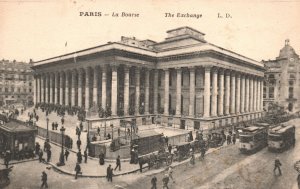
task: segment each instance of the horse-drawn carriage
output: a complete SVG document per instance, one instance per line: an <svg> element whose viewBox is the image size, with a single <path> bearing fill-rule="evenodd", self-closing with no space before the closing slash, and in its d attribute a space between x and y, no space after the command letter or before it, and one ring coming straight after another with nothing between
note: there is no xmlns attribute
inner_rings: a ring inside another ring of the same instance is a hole
<svg viewBox="0 0 300 189"><path fill-rule="evenodd" d="M176 151L174 153L174 158L172 159L179 161L185 160L185 159L189 158L190 154L191 144L190 142L183 142L178 144L177 144L175 148L176 148Z"/></svg>
<svg viewBox="0 0 300 189"><path fill-rule="evenodd" d="M9 174L12 170L13 166L10 166L12 167L1 169L0 170L0 188L4 188L6 186L10 184Z"/></svg>
<svg viewBox="0 0 300 189"><path fill-rule="evenodd" d="M225 141L225 137L226 137L224 133L216 131L212 132L211 138L209 142L209 147L211 148L215 148L221 146L222 146Z"/></svg>
<svg viewBox="0 0 300 189"><path fill-rule="evenodd" d="M157 169L164 165L164 164L167 166L171 164L173 159L172 154L169 153L164 150L161 150L157 152L159 153L153 153L141 156L138 159L140 167L140 172L142 172L142 169L144 164L148 164L148 169L152 168L153 167Z"/></svg>

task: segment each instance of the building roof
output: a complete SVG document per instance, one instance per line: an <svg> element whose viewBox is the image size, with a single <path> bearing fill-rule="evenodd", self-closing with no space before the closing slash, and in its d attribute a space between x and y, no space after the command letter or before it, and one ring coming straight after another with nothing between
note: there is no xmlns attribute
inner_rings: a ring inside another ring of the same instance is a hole
<svg viewBox="0 0 300 189"><path fill-rule="evenodd" d="M153 130L146 130L144 131L138 132L137 134L138 138L144 138L154 136L161 135L161 134Z"/></svg>
<svg viewBox="0 0 300 189"><path fill-rule="evenodd" d="M14 121L11 121L7 123L4 123L4 125L0 125L0 130L4 130L8 132L25 132L34 131L36 130L27 126L23 123Z"/></svg>
<svg viewBox="0 0 300 189"><path fill-rule="evenodd" d="M231 57L250 64L261 67L263 68L263 64L254 60L241 55L232 51L228 50L207 42L203 39L204 33L198 31L192 28L188 27L182 27L167 31L170 36L165 40L161 42L151 44L145 42L145 40L138 40L134 38L125 38L127 43L117 42L110 42L106 44L94 47L63 55L35 62L33 66L38 66L54 62L58 62L69 59L74 59L78 57L85 56L96 53L105 52L112 50L118 50L146 56L156 59L175 55L179 55L191 53L214 52L222 55ZM136 40L140 42L132 42L132 46L127 40Z"/></svg>
<svg viewBox="0 0 300 189"><path fill-rule="evenodd" d="M292 125L281 125L276 127L275 127L271 129L270 128L270 133L274 134L279 133L277 134L283 133L289 129L296 127Z"/></svg>

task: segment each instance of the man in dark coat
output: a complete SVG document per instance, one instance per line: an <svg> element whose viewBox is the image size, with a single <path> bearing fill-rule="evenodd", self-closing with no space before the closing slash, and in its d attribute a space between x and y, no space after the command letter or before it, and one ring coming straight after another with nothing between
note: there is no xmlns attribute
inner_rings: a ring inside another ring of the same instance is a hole
<svg viewBox="0 0 300 189"><path fill-rule="evenodd" d="M116 170L119 166L119 171L121 171L121 165L120 156L119 154L116 160L116 166L114 170Z"/></svg>
<svg viewBox="0 0 300 189"><path fill-rule="evenodd" d="M69 153L68 149L66 149L64 154L65 156L66 162L68 159Z"/></svg>
<svg viewBox="0 0 300 189"><path fill-rule="evenodd" d="M79 164L80 163L76 163L75 170L76 174L75 175L75 180L76 178L77 180L78 174L81 174L81 168Z"/></svg>
<svg viewBox="0 0 300 189"><path fill-rule="evenodd" d="M47 174L45 172L44 170L42 173L42 177L41 175L42 179L41 178L42 182L41 188L43 188L45 185L45 188L48 188L47 179Z"/></svg>
<svg viewBox="0 0 300 189"><path fill-rule="evenodd" d="M81 140L79 138L77 141L77 146L79 150L81 145Z"/></svg>
<svg viewBox="0 0 300 189"><path fill-rule="evenodd" d="M151 180L151 185L152 185L151 189L157 189L157 179L154 175L153 178Z"/></svg>
<svg viewBox="0 0 300 189"><path fill-rule="evenodd" d="M37 141L35 147L35 154L38 155L40 150L40 145Z"/></svg>
<svg viewBox="0 0 300 189"><path fill-rule="evenodd" d="M102 151L99 156L99 163L100 165L104 165L104 153Z"/></svg>
<svg viewBox="0 0 300 189"><path fill-rule="evenodd" d="M278 169L280 177L282 175L280 167L282 165L281 162L280 162L278 157L276 157L274 165L274 167L273 171L276 176L276 169Z"/></svg>
<svg viewBox="0 0 300 189"><path fill-rule="evenodd" d="M87 157L88 159L87 151L86 149L84 152L84 162L87 163Z"/></svg>
<svg viewBox="0 0 300 189"><path fill-rule="evenodd" d="M111 167L110 163L109 166L107 168L107 178L108 182L111 181L112 183L113 169Z"/></svg>
<svg viewBox="0 0 300 189"><path fill-rule="evenodd" d="M47 162L49 162L51 158L52 153L50 149L48 149L47 152Z"/></svg>
<svg viewBox="0 0 300 189"><path fill-rule="evenodd" d="M55 130L55 124L56 123L52 122L52 130Z"/></svg>
<svg viewBox="0 0 300 189"><path fill-rule="evenodd" d="M172 148L172 145L170 144L169 143L168 150L171 155Z"/></svg>
<svg viewBox="0 0 300 189"><path fill-rule="evenodd" d="M39 162L42 162L43 156L43 152L41 148L38 155L39 155Z"/></svg>
<svg viewBox="0 0 300 189"><path fill-rule="evenodd" d="M80 163L82 162L82 155L80 149L77 154L77 162Z"/></svg>

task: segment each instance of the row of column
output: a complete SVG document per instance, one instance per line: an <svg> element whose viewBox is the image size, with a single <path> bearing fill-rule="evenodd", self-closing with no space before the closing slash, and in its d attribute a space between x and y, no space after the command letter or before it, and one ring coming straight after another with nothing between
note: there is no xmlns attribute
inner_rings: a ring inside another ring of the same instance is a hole
<svg viewBox="0 0 300 189"><path fill-rule="evenodd" d="M203 117L219 116L258 111L262 111L263 107L262 101L263 95L263 79L243 73L211 67L204 67ZM96 104L107 105L107 66L102 66L100 71L96 68L92 70L88 68L50 74L35 76L35 102L42 102L75 106L81 106L85 105L85 109L89 109L91 106L90 98ZM111 107L112 115L117 115L118 89L118 72L117 66L111 66ZM189 116L195 117L195 97L196 93L195 89L196 71L196 67L189 67L190 80L189 89ZM181 115L182 72L182 68L176 68L176 115ZM129 115L129 89L130 75L129 66L124 66L124 114ZM164 85L164 114L169 116L169 79L170 69L164 69L165 84ZM140 106L140 68L135 68L135 111L138 115ZM153 94L154 114L158 114L158 70L154 70L153 83ZM150 69L145 69L145 114L149 114L149 91ZM100 85L101 80L101 102L99 102L100 90L97 89ZM83 90L85 95L85 103L82 102L83 96ZM93 83L92 90L90 90L90 83ZM101 73L102 80L98 79ZM93 78L89 77L93 74Z"/></svg>

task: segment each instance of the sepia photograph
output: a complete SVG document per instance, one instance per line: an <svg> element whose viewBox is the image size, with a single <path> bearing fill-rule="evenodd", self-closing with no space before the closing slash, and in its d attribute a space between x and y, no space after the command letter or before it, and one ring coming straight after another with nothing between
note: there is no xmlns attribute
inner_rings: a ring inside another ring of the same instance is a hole
<svg viewBox="0 0 300 189"><path fill-rule="evenodd" d="M0 189L39 189L43 188L60 189L300 189L300 57L300 0L255 0L251 1L233 0L82 0L0 0Z"/></svg>

